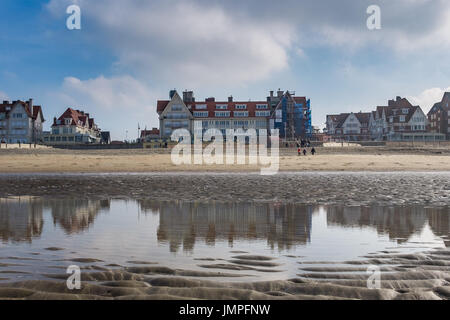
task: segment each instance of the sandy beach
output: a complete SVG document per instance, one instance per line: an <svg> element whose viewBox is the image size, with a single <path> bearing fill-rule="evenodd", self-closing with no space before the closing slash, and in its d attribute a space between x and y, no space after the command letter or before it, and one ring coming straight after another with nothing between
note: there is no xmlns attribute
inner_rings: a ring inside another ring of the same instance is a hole
<svg viewBox="0 0 450 320"><path fill-rule="evenodd" d="M173 166L168 150L114 150L80 151L51 149L29 150L0 150L0 197L44 197L54 199L109 199L165 201L169 199L199 203L229 202L294 203L317 205L368 206L379 205L392 206L417 205L446 210L450 202L450 152L444 149L368 148L323 149L315 156L297 156L294 150L281 149L280 173L274 176L259 176L259 166ZM362 299L367 300L420 299L437 300L450 298L450 254L447 248L438 247L407 254L392 250L372 252L353 260L307 260L300 256L288 256L297 267L297 277L282 279L275 277L281 266L275 257L255 254L252 250L233 252L230 257L217 257L205 256L197 261L195 270L185 266L167 266L164 260L135 261L130 257L129 265L107 261L78 252L65 253L66 249L53 245L30 257L0 256L0 267L7 270L0 277L0 299L238 299L242 300L263 299ZM60 252L72 257L65 260L53 260L53 272L25 281L11 281L7 278L27 265L46 262L43 251L56 254ZM82 267L82 289L73 291L68 289L65 281L67 277L63 265L75 263ZM367 266L377 266L382 273L380 289L367 288ZM251 272L260 272L264 275L254 281L243 280ZM442 240L448 239L448 219L443 222ZM54 216L62 221L76 221L72 217ZM58 215L63 215L65 211L53 206ZM264 274L276 275L268 281ZM328 223L334 223L330 213ZM23 207L25 199L18 202Z"/></svg>
<svg viewBox="0 0 450 320"><path fill-rule="evenodd" d="M0 299L91 299L124 299L128 300L159 299L197 299L264 300L285 299L296 300L337 299L392 300L413 300L417 299L438 300L450 298L450 252L446 250L435 250L429 252L405 255L382 253L371 254L362 260L338 262L344 267L333 267L337 262L327 262L330 267L315 267L303 268L307 273L299 274L297 278L280 281L238 282L240 274L220 271L194 271L168 268L153 262L138 261L136 266L112 269L107 267L85 266L82 275L83 286L78 290L68 290L65 281L67 274L58 273L46 275L56 280L39 280L0 284ZM273 259L269 257L240 254L235 257L239 264L245 266L266 266ZM366 270L369 265L377 267L382 273L379 288L368 288ZM315 261L302 262L299 258L300 270L303 263L321 265L325 262ZM217 281L207 279L219 277L229 280ZM84 262L96 262L96 259L85 259ZM223 263L215 268L227 269ZM232 267L237 264L227 264Z"/></svg>
<svg viewBox="0 0 450 320"><path fill-rule="evenodd" d="M47 148L40 149L0 149L0 173L28 173L37 172L46 173L69 172L178 172L255 172L260 171L261 165L223 165L219 164L209 165L176 165L171 162L170 150L159 149L103 150L66 150ZM450 150L446 148L411 148L362 147L358 148L317 148L317 155L298 156L295 149L280 149L280 171L373 171L377 172L396 171L450 171Z"/></svg>

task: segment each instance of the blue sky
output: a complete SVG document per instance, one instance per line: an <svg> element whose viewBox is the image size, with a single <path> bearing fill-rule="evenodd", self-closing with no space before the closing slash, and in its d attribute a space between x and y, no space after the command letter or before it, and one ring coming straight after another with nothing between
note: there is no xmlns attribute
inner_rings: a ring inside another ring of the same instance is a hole
<svg viewBox="0 0 450 320"><path fill-rule="evenodd" d="M0 6L0 99L12 100L34 98L35 103L43 105L48 129L54 116L58 116L69 106L89 111L102 129L111 131L114 139L123 139L127 129L129 138L137 134L137 125L150 128L159 124L155 108L157 99L167 99L169 89L193 90L198 101L210 96L225 100L230 93L237 99L265 100L269 90L288 89L311 99L314 125L323 126L326 114L353 111L368 111L398 95L407 97L426 111L450 89L450 3L445 0L398 0L394 1L360 0L285 1L249 0L245 1L193 0L178 1L108 0L1 0ZM75 3L81 7L81 30L67 30L66 25L66 7ZM381 8L381 30L368 30L366 8L375 3Z"/></svg>

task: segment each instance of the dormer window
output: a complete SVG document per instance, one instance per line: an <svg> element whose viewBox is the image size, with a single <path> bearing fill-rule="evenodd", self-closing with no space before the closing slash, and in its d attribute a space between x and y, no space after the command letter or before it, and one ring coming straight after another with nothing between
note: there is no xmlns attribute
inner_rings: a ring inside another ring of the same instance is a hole
<svg viewBox="0 0 450 320"><path fill-rule="evenodd" d="M216 109L219 110L227 110L227 105L216 105Z"/></svg>
<svg viewBox="0 0 450 320"><path fill-rule="evenodd" d="M65 121L65 125L70 125L71 124L71 120L73 119L69 118L66 118Z"/></svg>
<svg viewBox="0 0 450 320"><path fill-rule="evenodd" d="M407 109L402 109L402 113L404 114L408 114L409 112L409 110Z"/></svg>
<svg viewBox="0 0 450 320"><path fill-rule="evenodd" d="M238 110L243 110L247 109L247 105L243 104L239 105L235 105L237 106L235 108Z"/></svg>

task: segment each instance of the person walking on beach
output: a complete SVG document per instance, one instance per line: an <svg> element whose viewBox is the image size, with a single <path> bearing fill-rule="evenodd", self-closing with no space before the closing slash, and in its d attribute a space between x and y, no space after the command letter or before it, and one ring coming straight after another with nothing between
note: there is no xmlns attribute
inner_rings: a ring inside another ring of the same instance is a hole
<svg viewBox="0 0 450 320"><path fill-rule="evenodd" d="M298 147L297 152L298 152L298 156L302 155L301 154L301 149L302 148Z"/></svg>
<svg viewBox="0 0 450 320"><path fill-rule="evenodd" d="M307 148L303 149L303 153L305 157L307 154L307 150L305 149Z"/></svg>
<svg viewBox="0 0 450 320"><path fill-rule="evenodd" d="M314 156L316 152L315 148L313 147L311 150L312 155Z"/></svg>

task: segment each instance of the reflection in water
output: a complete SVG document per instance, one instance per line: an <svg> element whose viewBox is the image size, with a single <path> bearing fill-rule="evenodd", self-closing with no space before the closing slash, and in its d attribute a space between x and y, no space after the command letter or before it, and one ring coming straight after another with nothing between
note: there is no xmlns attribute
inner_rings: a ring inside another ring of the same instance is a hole
<svg viewBox="0 0 450 320"><path fill-rule="evenodd" d="M283 250L311 242L312 217L315 212L319 212L319 207L290 204L266 203L191 203L176 201L165 201L140 200L136 203L136 213L140 210L145 213L150 213L159 216L159 225L154 225L158 242L168 243L171 252L183 251L192 252L196 243L202 242L213 247L217 241L227 241L231 247L234 243L241 240L252 241L266 241L269 248ZM0 199L0 237L3 242L30 242L42 235L44 223L44 212L48 212L51 216L54 224L59 226L67 234L76 234L89 228L101 211L109 212L114 203L110 200L64 199L52 199L21 197L17 198ZM385 234L401 243L429 225L434 234L441 237L449 248L450 212L449 207L431 208L421 206L389 207L359 207L325 206L327 226L356 227L368 227L375 228L379 234ZM124 214L121 219L133 219ZM110 220L104 219L102 225ZM118 199L117 204L122 202Z"/></svg>
<svg viewBox="0 0 450 320"><path fill-rule="evenodd" d="M450 228L449 217L450 212L448 207L440 208L430 208L421 206L403 207L357 207L331 206L327 208L327 223L330 225L337 225L347 227L371 227L375 228L379 234L388 234L389 238L396 240L400 243L405 242L414 234L419 233L428 223L435 234L444 238L445 246L449 247L448 237Z"/></svg>
<svg viewBox="0 0 450 320"><path fill-rule="evenodd" d="M41 235L43 227L43 206L42 201L36 200L27 197L25 198L14 198L0 199L0 236L3 242L31 242L33 238L38 237Z"/></svg>
<svg viewBox="0 0 450 320"><path fill-rule="evenodd" d="M109 209L110 205L110 200L62 199L47 199L28 197L19 197L15 198L0 199L0 236L3 242L13 241L14 242L31 242L33 238L40 237L42 232L44 223L43 214L44 210L50 210L53 218L53 223L61 226L67 234L78 233L88 228L94 221L101 209Z"/></svg>
<svg viewBox="0 0 450 320"><path fill-rule="evenodd" d="M238 239L253 240L266 240L271 249L277 247L281 250L290 248L294 245L304 244L310 241L312 208L308 207L290 204L286 205L239 203L193 203L171 202L159 202L160 223L157 234L159 241L169 241L171 252L176 252L182 244L184 251L192 251L196 241L201 240L210 245L214 245L216 240L227 240L230 246Z"/></svg>
<svg viewBox="0 0 450 320"><path fill-rule="evenodd" d="M58 224L69 234L78 233L88 228L91 223L93 223L96 217L102 209L109 210L110 206L110 200L91 200L68 199L64 200L51 200L45 201L45 207L48 207L51 211L53 218L54 224Z"/></svg>

